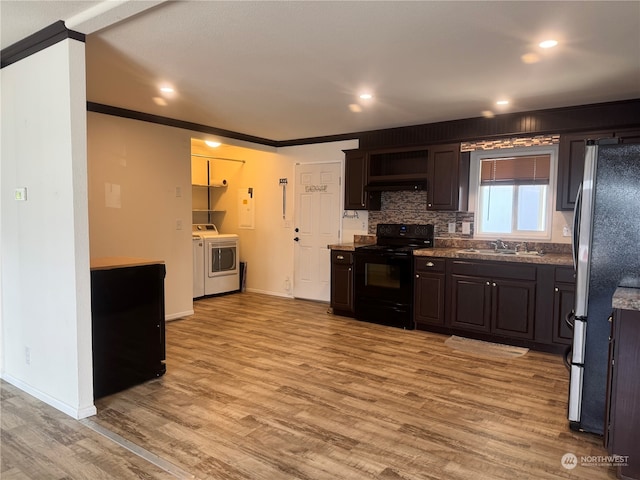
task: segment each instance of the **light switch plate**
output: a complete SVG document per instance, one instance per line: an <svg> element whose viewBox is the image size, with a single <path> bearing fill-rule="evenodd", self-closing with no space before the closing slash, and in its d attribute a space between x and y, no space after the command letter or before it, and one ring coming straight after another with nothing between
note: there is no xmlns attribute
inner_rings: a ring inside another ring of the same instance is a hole
<svg viewBox="0 0 640 480"><path fill-rule="evenodd" d="M465 234L470 234L470 222L462 222L462 233Z"/></svg>
<svg viewBox="0 0 640 480"><path fill-rule="evenodd" d="M26 187L21 187L23 188L16 188L15 191L15 200L18 201L26 201L27 199L27 191Z"/></svg>
<svg viewBox="0 0 640 480"><path fill-rule="evenodd" d="M456 229L456 223L454 222L449 222L448 225L448 233L455 233Z"/></svg>

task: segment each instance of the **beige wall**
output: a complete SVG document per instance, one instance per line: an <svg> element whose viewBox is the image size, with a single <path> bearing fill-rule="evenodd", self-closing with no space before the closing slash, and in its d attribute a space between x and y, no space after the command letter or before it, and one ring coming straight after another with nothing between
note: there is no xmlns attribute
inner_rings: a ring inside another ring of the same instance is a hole
<svg viewBox="0 0 640 480"><path fill-rule="evenodd" d="M165 293L165 312L168 320L193 313L192 294L191 190L190 132L170 127L90 112L88 116L88 163L90 257L121 256L141 257L164 261L166 266ZM106 194L108 188L113 192L120 188L119 203L116 193ZM182 222L182 228L178 230L177 223Z"/></svg>
<svg viewBox="0 0 640 480"><path fill-rule="evenodd" d="M82 418L96 413L93 403L88 215L87 210L85 50L83 42L67 39L3 68L1 78L1 148L0 177L3 202L0 218L2 298L1 329L1 374L3 379L75 418ZM26 201L14 201L14 188L27 188Z"/></svg>

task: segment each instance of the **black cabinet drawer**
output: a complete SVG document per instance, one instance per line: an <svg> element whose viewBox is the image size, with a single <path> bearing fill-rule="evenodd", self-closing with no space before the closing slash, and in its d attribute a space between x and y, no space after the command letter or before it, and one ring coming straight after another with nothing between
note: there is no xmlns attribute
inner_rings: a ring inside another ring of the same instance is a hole
<svg viewBox="0 0 640 480"><path fill-rule="evenodd" d="M443 273L445 270L445 259L440 258L426 257L421 257L415 257L414 267L416 272L426 272L424 273L432 272Z"/></svg>
<svg viewBox="0 0 640 480"><path fill-rule="evenodd" d="M498 263L479 261L454 261L452 264L452 273L461 275L482 276L494 278L514 279L523 280L536 280L536 266L531 265Z"/></svg>
<svg viewBox="0 0 640 480"><path fill-rule="evenodd" d="M555 281L559 282L568 283L575 283L575 273L573 268L567 267L555 267Z"/></svg>
<svg viewBox="0 0 640 480"><path fill-rule="evenodd" d="M353 264L353 252L338 250L333 250L331 253L331 260L333 264Z"/></svg>

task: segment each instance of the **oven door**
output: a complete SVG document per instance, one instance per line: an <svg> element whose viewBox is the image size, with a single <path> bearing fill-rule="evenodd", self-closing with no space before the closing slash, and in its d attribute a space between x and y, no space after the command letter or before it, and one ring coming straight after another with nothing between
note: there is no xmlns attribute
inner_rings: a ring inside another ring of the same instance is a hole
<svg viewBox="0 0 640 480"><path fill-rule="evenodd" d="M361 252L355 251L355 308L356 318L367 321L410 329L414 328L412 308L413 300L412 272L413 258L411 254L404 252L400 253L378 252Z"/></svg>
<svg viewBox="0 0 640 480"><path fill-rule="evenodd" d="M237 257L237 243L234 241L214 241L207 242L208 246L207 251L207 273L208 277L214 277L228 275L234 275L238 274L239 268Z"/></svg>

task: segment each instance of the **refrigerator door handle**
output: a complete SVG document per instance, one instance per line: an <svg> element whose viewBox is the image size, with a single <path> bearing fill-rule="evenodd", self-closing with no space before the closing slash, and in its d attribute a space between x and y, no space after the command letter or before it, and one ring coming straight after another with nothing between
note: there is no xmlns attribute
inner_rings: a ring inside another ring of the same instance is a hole
<svg viewBox="0 0 640 480"><path fill-rule="evenodd" d="M577 365L583 365L584 363L586 342L586 319L574 317L574 333L572 345L572 364Z"/></svg>
<svg viewBox="0 0 640 480"><path fill-rule="evenodd" d="M574 206L573 221L573 228L572 251L574 271L577 270L578 256L578 250L580 234L580 218L582 199L582 182L579 187Z"/></svg>
<svg viewBox="0 0 640 480"><path fill-rule="evenodd" d="M583 373L583 367L572 364L571 369L569 391L568 416L568 420L571 422L579 422L581 417L582 395Z"/></svg>

